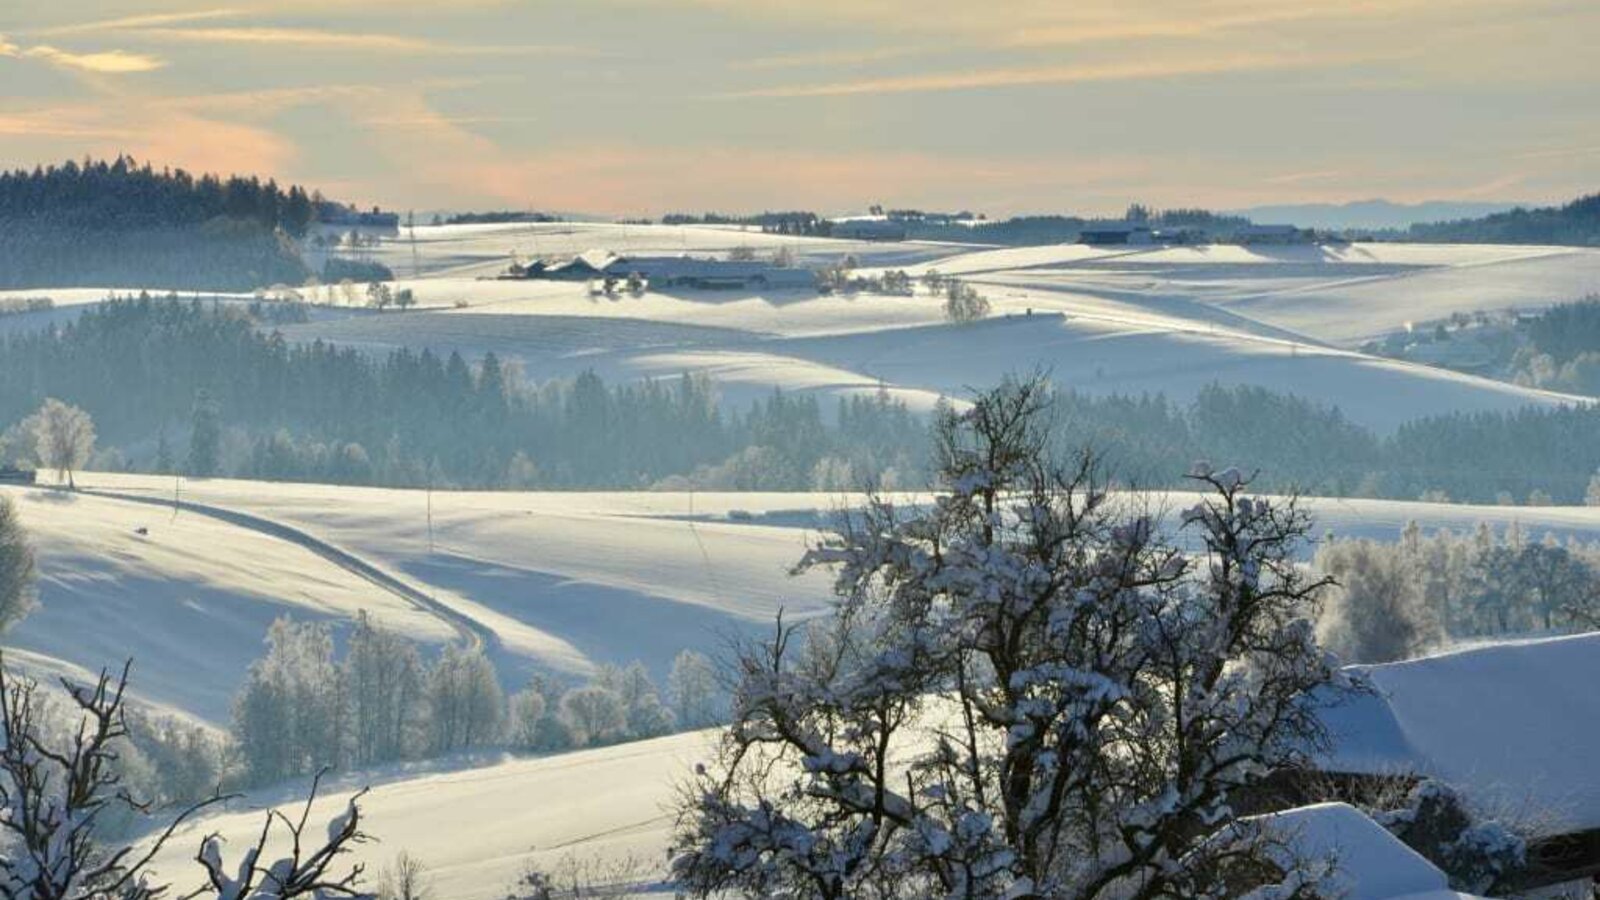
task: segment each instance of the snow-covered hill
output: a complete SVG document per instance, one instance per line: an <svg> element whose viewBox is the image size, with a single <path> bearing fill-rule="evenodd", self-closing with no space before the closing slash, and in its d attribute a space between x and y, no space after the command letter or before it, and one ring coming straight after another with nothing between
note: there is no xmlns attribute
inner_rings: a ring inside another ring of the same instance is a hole
<svg viewBox="0 0 1600 900"><path fill-rule="evenodd" d="M8 636L8 644L45 661L89 671L134 657L140 696L216 724L226 723L230 699L272 619L283 613L347 625L361 609L431 646L464 635L487 643L510 687L538 669L583 676L599 663L643 660L659 678L681 648L718 651L730 636L767 628L781 606L791 618L825 611L830 592L826 573L791 576L790 569L834 510L860 499L829 494L432 492L216 480L183 480L184 509L172 515L172 478L87 473L77 479L88 494L8 487L41 553L40 608ZM1600 508L1465 507L1384 500L1311 500L1320 532L1393 539L1407 521L1464 531L1485 520L1502 528L1515 520L1528 534L1600 539ZM230 520L204 514L193 506L236 515Z"/></svg>

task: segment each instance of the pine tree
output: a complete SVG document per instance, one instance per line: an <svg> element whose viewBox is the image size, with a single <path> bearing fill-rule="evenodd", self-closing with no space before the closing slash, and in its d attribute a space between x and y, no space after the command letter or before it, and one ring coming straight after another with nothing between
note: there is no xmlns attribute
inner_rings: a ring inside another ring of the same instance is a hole
<svg viewBox="0 0 1600 900"><path fill-rule="evenodd" d="M194 477L208 477L216 474L220 465L221 439L220 414L209 393L203 389L197 392L191 414L191 431L189 452L186 464L187 474Z"/></svg>

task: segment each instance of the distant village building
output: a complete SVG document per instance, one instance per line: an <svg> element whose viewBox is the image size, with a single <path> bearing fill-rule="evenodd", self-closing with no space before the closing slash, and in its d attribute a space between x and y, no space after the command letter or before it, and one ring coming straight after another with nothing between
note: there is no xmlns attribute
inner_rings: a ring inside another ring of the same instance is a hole
<svg viewBox="0 0 1600 900"><path fill-rule="evenodd" d="M1148 226L1133 224L1098 226L1080 231L1078 243L1086 245L1097 246L1132 245L1150 245L1155 243L1155 235Z"/></svg>
<svg viewBox="0 0 1600 900"><path fill-rule="evenodd" d="M803 268L778 266L765 261L740 261L682 256L621 256L604 251L590 251L564 261L537 261L512 267L505 277L566 281L587 281L613 279L621 282L636 274L654 288L782 290L815 289L816 278L813 272Z"/></svg>
<svg viewBox="0 0 1600 900"><path fill-rule="evenodd" d="M1238 228L1234 233L1234 240L1241 245L1282 245L1309 244L1315 242L1315 233L1309 229L1302 229L1292 225L1248 225Z"/></svg>
<svg viewBox="0 0 1600 900"><path fill-rule="evenodd" d="M319 201L314 205L314 223L323 230L346 232L353 230L386 235L398 235L400 219L398 212L386 212L375 206L369 211L362 211L353 206L330 201Z"/></svg>
<svg viewBox="0 0 1600 900"><path fill-rule="evenodd" d="M909 234L903 222L881 217L852 217L831 220L830 236L841 239L896 242L905 240Z"/></svg>
<svg viewBox="0 0 1600 900"><path fill-rule="evenodd" d="M22 469L10 466L2 466L0 470L0 484L34 484L36 480L36 472L30 469Z"/></svg>

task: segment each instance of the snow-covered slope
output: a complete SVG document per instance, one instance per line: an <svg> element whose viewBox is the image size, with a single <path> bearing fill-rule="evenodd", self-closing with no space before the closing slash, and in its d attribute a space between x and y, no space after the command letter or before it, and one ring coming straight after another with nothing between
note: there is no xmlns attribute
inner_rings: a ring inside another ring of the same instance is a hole
<svg viewBox="0 0 1600 900"><path fill-rule="evenodd" d="M548 223L420 227L361 252L390 265L418 305L408 313L320 307L310 322L283 329L292 340L325 339L376 350L405 346L479 357L492 350L534 379L570 377L590 368L615 381L702 371L718 379L726 402L739 406L778 387L835 397L886 387L919 409L1017 372L1048 369L1059 382L1087 392L1161 392L1183 401L1207 383L1262 385L1339 406L1351 419L1384 432L1419 416L1585 401L1354 352L1369 337L1462 311L1539 307L1600 291L1600 250L1582 248L1383 244L1271 247L1088 247L1074 244L1002 249L922 242L872 243L783 236L723 227ZM852 255L867 274L898 266L916 275L935 269L974 282L994 306L990 321L961 327L944 321L941 299L919 289L917 296L818 296L810 291L669 291L601 298L579 283L489 280L516 258L558 257L598 249L637 255L726 253L741 246L763 254L787 250L804 266L820 266ZM72 315L65 306L53 312L10 317L0 329L35 327ZM81 303L101 291L51 291L63 305ZM320 302L344 303L342 292L329 285L310 292Z"/></svg>
<svg viewBox="0 0 1600 900"><path fill-rule="evenodd" d="M676 790L695 763L708 760L716 732L693 732L665 738L535 759L512 760L492 766L378 782L363 801L367 831L379 840L359 846L351 862L365 862L374 878L403 849L425 865L436 896L462 900L487 900L506 896L514 881L532 865L546 871L558 871L563 858L608 864L605 874L629 884L647 883L665 872ZM237 811L200 820L179 832L156 862L158 873L184 888L202 873L192 858L203 837L215 831L225 838L233 858L260 835L263 811L256 806L236 807ZM326 821L341 811L356 783L325 792L313 809L313 821Z"/></svg>
<svg viewBox="0 0 1600 900"><path fill-rule="evenodd" d="M184 480L183 500L249 515L292 532L273 531L146 503L38 489L8 488L41 552L41 607L8 636L8 645L88 671L135 657L141 696L218 723L227 721L228 702L270 621L280 614L327 618L343 627L363 608L415 638L435 645L465 632L486 642L512 687L537 668L582 676L599 663L643 660L659 678L680 648L720 649L730 636L767 628L780 607L792 618L824 611L830 599L826 573L792 576L789 571L833 511L860 499L831 494L432 492L342 487L221 480ZM1464 531L1484 520L1500 528L1517 521L1527 534L1600 539L1600 509L1460 506L1373 500L1310 500L1319 532L1393 539L1407 521ZM79 485L148 500L171 499L172 479L86 472ZM405 593L352 568L352 560L410 590ZM1178 509L1186 500L1174 496L1164 505Z"/></svg>
<svg viewBox="0 0 1600 900"><path fill-rule="evenodd" d="M1440 412L1492 410L1583 401L1421 366L1360 355L1350 349L1369 337L1459 311L1542 306L1600 290L1600 251L1571 248L1381 244L1291 247L1091 247L1068 245L996 249L928 244L867 244L791 238L715 228L594 225L452 226L418 231L418 257L480 260L452 267L418 263L419 278L410 278L402 255L389 260L422 307L409 315L337 314L285 330L295 340L322 338L375 349L429 347L477 356L492 350L535 379L569 377L589 368L616 381L703 371L718 379L727 401L739 405L776 387L839 396L886 386L919 408L1020 371L1044 367L1060 382L1088 392L1160 392L1184 401L1209 382L1263 385L1339 406L1354 420L1384 432L1407 420ZM819 296L807 291L675 291L597 298L584 284L480 280L503 269L513 248L526 259L603 247L625 253L717 253L739 246L795 249L804 265L830 262L850 252L869 273L902 266L916 276L935 269L976 283L994 306L991 320L966 327L945 322L938 296Z"/></svg>

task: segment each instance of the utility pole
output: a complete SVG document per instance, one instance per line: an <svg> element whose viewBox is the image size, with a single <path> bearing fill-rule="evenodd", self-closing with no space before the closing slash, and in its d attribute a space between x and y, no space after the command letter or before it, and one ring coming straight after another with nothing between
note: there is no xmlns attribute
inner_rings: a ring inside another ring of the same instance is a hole
<svg viewBox="0 0 1600 900"><path fill-rule="evenodd" d="M426 490L426 505L427 511L426 515L427 523L428 549L430 555L434 554L435 546L432 512L432 480L430 476Z"/></svg>

